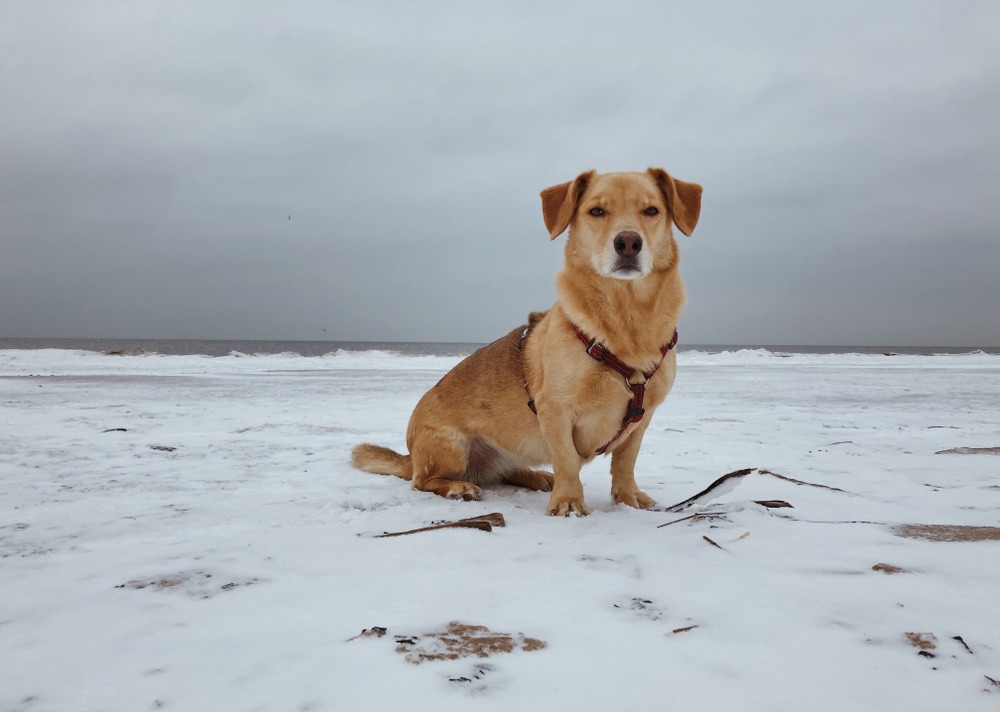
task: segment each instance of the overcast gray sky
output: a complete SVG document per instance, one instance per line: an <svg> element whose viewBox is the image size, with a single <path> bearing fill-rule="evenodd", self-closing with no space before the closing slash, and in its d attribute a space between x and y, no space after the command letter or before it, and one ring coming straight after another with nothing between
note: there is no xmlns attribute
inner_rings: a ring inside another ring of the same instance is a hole
<svg viewBox="0 0 1000 712"><path fill-rule="evenodd" d="M537 192L586 170L640 170L656 165L705 187L702 220L691 239L680 237L689 301L680 329L686 343L998 346L1000 330L1000 2L979 2L544 2L139 2L3 0L0 17L0 336L348 340L490 341L554 301L553 277L562 262L562 240L548 241Z"/></svg>

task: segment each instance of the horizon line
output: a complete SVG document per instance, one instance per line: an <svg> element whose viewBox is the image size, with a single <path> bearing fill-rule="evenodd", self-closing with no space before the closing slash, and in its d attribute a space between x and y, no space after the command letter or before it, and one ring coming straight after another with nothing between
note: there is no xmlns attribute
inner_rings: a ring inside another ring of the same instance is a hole
<svg viewBox="0 0 1000 712"><path fill-rule="evenodd" d="M285 343L379 344L424 344L480 346L493 342L487 341L427 340L420 341L391 339L311 339L245 338L141 337L13 337L0 336L0 342L9 341L164 341L187 342L250 342ZM1000 350L1000 345L966 344L911 344L890 343L870 344L847 343L774 343L706 342L680 342L679 347L687 349L698 347L731 347L772 349L777 348L859 348L871 349L894 348L959 348Z"/></svg>

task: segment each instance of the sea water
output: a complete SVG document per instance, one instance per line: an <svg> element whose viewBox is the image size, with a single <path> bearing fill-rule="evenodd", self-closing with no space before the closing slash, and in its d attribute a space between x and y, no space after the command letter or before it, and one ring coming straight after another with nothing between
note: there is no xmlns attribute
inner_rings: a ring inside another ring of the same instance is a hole
<svg viewBox="0 0 1000 712"><path fill-rule="evenodd" d="M460 342L335 341L223 340L127 339L60 339L38 338L0 338L0 349L56 349L79 350L121 354L154 353L168 355L192 355L225 356L232 353L253 354L295 353L304 356L320 356L342 350L352 352L379 351L408 355L461 356L469 354L485 344L480 343ZM775 353L838 354L842 353L927 355L942 354L955 354L981 351L992 354L1000 354L1000 346L967 347L947 346L832 346L828 345L688 344L682 340L678 347L680 351L696 351L712 353L762 349Z"/></svg>

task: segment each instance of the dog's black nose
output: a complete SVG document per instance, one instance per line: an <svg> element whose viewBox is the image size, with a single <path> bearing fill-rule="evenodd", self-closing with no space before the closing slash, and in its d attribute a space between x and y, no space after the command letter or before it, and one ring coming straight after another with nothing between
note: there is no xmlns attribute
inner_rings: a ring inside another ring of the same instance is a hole
<svg viewBox="0 0 1000 712"><path fill-rule="evenodd" d="M632 257L638 254L642 248L642 238L638 233L630 231L623 231L616 236L614 240L614 246L617 254L627 257Z"/></svg>

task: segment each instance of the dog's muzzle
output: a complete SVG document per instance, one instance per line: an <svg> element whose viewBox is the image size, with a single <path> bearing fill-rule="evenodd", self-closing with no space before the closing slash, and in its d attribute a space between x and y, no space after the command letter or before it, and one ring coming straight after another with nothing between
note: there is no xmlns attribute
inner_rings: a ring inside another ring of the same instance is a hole
<svg viewBox="0 0 1000 712"><path fill-rule="evenodd" d="M632 279L643 274L643 261L640 256L643 245L643 238L635 231L622 231L613 238L613 246L616 254L612 259L608 272L610 276L622 279Z"/></svg>

